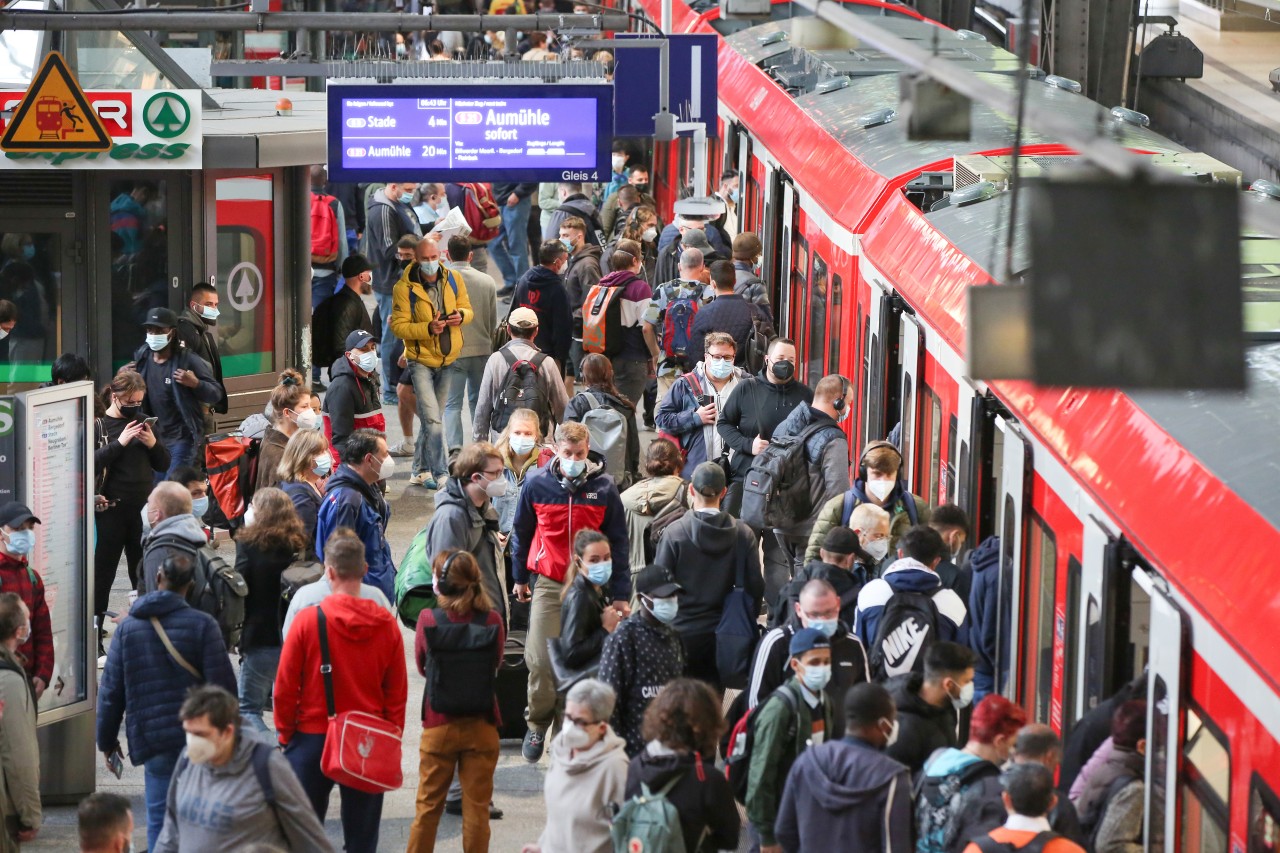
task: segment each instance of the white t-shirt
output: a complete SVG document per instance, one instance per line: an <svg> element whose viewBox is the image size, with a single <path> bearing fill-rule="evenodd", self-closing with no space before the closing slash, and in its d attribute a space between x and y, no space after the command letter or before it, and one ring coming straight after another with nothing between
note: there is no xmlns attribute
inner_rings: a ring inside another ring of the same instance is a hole
<svg viewBox="0 0 1280 853"><path fill-rule="evenodd" d="M327 577L323 576L318 581L300 588L292 599L283 624L282 637L287 638L290 627L297 614L304 608L316 605L333 593ZM397 612L379 588L362 582L360 597L378 602L395 616Z"/></svg>

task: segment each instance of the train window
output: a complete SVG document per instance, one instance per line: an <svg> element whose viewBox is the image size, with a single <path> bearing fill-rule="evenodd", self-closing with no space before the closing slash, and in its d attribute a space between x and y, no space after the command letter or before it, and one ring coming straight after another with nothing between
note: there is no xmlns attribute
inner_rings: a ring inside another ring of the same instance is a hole
<svg viewBox="0 0 1280 853"><path fill-rule="evenodd" d="M924 495L927 502L931 503L941 503L945 498L938 486L942 470L941 461L941 431L942 417L940 400L936 394L931 392L930 439L931 450L928 471L928 491Z"/></svg>
<svg viewBox="0 0 1280 853"><path fill-rule="evenodd" d="M1225 736L1196 707L1189 707L1187 712L1185 758L1185 782L1182 789L1182 853L1206 853L1227 849L1227 821L1230 790L1230 754Z"/></svg>
<svg viewBox="0 0 1280 853"><path fill-rule="evenodd" d="M827 373L841 373L840 357L841 315L840 309L842 302L842 280L840 275L836 274L831 277L830 302L828 340ZM856 404L856 390L854 396Z"/></svg>
<svg viewBox="0 0 1280 853"><path fill-rule="evenodd" d="M1248 853L1278 853L1280 849L1280 801L1256 772L1252 778L1249 804Z"/></svg>
<svg viewBox="0 0 1280 853"><path fill-rule="evenodd" d="M812 274L810 286L808 323L809 328L806 366L809 386L814 387L825 374L824 358L826 357L826 326L828 313L828 268L824 259L815 251L813 255Z"/></svg>
<svg viewBox="0 0 1280 853"><path fill-rule="evenodd" d="M1052 691L1052 684L1056 575L1056 546L1052 532L1041 517L1033 509L1027 512L1030 523L1027 547L1024 559L1023 592L1022 674L1023 704L1031 710L1033 720L1048 722Z"/></svg>
<svg viewBox="0 0 1280 853"><path fill-rule="evenodd" d="M138 345L141 323L150 308L169 306L168 280L167 180L148 181L120 180L110 184L111 284L112 367L116 370L131 359Z"/></svg>
<svg viewBox="0 0 1280 853"><path fill-rule="evenodd" d="M953 503L958 503L957 482L957 475L958 471L956 459L958 451L958 421L957 416L953 414L948 417L948 460L945 471L944 491L947 500Z"/></svg>
<svg viewBox="0 0 1280 853"><path fill-rule="evenodd" d="M33 387L48 380L53 359L62 351L61 314L63 308L62 287L65 244L60 233L36 231L0 231L0 298L13 303L16 313L11 331L0 343L0 383ZM118 330L116 337L124 334L124 346L131 353L137 346L141 337L140 321L146 312L148 293L157 292L160 306L166 305L167 268L163 267L144 283L139 273L136 287L141 290L145 306L135 315L128 291L113 301L113 311L126 311L132 321L126 324L126 330ZM163 262L166 256L163 247L157 259Z"/></svg>
<svg viewBox="0 0 1280 853"><path fill-rule="evenodd" d="M904 469L907 467L905 463L912 458L914 419L913 414L914 410L913 377L905 373L903 377L902 400L902 412L905 416L901 418L900 442L899 447L904 462ZM907 482L908 488L915 492L907 470L902 470L899 475Z"/></svg>
<svg viewBox="0 0 1280 853"><path fill-rule="evenodd" d="M1065 740L1076 720L1076 706L1079 693L1078 686L1079 656L1074 627L1079 623L1080 589L1082 566L1078 557L1069 553L1067 564L1066 617L1064 636L1064 661L1062 715L1062 735Z"/></svg>
<svg viewBox="0 0 1280 853"><path fill-rule="evenodd" d="M929 504L934 502L930 488L930 480L932 473L929 468L930 437L933 429L932 420L934 395L931 388L925 383L921 381L919 389L920 435L917 451L918 457L915 464L919 492Z"/></svg>
<svg viewBox="0 0 1280 853"><path fill-rule="evenodd" d="M275 330L273 185L271 175L243 176L216 180L217 250L217 283L221 315L218 322L223 377L236 377L271 372L274 368Z"/></svg>
<svg viewBox="0 0 1280 853"><path fill-rule="evenodd" d="M1147 781L1150 793L1150 813L1147 818L1150 829L1149 850L1165 850L1164 830L1167 799L1171 794L1166 788L1167 770L1170 757L1170 746L1168 735L1170 704L1176 701L1176 697L1170 697L1167 684L1163 677L1157 673L1152 673L1150 720L1146 749L1150 759L1151 774Z"/></svg>

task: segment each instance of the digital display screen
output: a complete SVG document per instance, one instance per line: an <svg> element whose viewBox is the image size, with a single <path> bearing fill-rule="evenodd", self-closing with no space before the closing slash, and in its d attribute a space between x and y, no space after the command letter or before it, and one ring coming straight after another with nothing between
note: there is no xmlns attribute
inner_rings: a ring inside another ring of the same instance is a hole
<svg viewBox="0 0 1280 853"><path fill-rule="evenodd" d="M613 118L612 86L606 85L448 85L435 84L333 85L328 90L329 151L328 176L334 181L572 181L597 182L608 178Z"/></svg>

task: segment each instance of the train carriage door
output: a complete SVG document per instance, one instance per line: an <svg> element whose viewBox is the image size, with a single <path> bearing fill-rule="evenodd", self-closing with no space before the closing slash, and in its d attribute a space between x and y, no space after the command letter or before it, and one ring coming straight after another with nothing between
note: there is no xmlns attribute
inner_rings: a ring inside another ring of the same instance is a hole
<svg viewBox="0 0 1280 853"><path fill-rule="evenodd" d="M775 280L780 294L778 305L780 327L784 330L783 334L795 339L799 339L799 330L795 327L792 301L796 298L793 262L793 248L796 238L795 229L796 213L798 202L794 186L789 179L784 178L781 183L782 202L781 211L781 238L780 251L776 258L777 271Z"/></svg>
<svg viewBox="0 0 1280 853"><path fill-rule="evenodd" d="M898 445L904 460L905 471L900 473L914 493L921 493L914 482L915 462L916 404L920 391L921 367L920 358L924 345L924 332L915 316L904 310L901 315L899 347L902 369L900 389L900 436ZM937 498L926 494L924 498L929 501Z"/></svg>
<svg viewBox="0 0 1280 853"><path fill-rule="evenodd" d="M789 224L790 220L784 217L783 187L788 183L783 172L766 164L764 187L763 219L761 233L763 251L760 274L767 287L774 310L778 329L784 329L785 302L782 296L782 277L783 257L789 257L790 247Z"/></svg>
<svg viewBox="0 0 1280 853"><path fill-rule="evenodd" d="M1078 658L1084 665L1079 667L1074 716L1077 720L1134 677L1133 657L1117 652L1129 644L1131 617L1129 589L1131 560L1125 559L1130 547L1121 540L1115 539L1101 522L1091 516L1083 520L1083 559L1080 580L1080 606L1077 617L1075 640Z"/></svg>
<svg viewBox="0 0 1280 853"><path fill-rule="evenodd" d="M865 419L861 447L884 436L884 368L885 356L881 343L884 335L885 315L889 299L880 282L872 281L870 288L870 302L866 321L867 327L865 337L864 368L866 379L864 399Z"/></svg>
<svg viewBox="0 0 1280 853"><path fill-rule="evenodd" d="M996 474L997 482L996 494L1000 496L998 527L1000 538L1000 570L998 604L998 622L999 638L996 663L996 691L1012 699L1018 695L1018 631L1012 628L1020 625L1021 576L1025 527L1024 512L1029 503L1032 465L1031 448L1016 422L997 415L994 419L995 431L994 442L1000 467Z"/></svg>
<svg viewBox="0 0 1280 853"><path fill-rule="evenodd" d="M1179 837L1177 821L1179 811L1177 807L1179 759L1181 754L1183 716L1185 711L1184 692L1187 682L1185 670L1189 645L1188 626L1178 606L1167 596L1164 580L1138 567L1133 572L1133 582L1150 598L1148 662L1146 770L1144 833L1145 850L1150 851L1176 851Z"/></svg>
<svg viewBox="0 0 1280 853"><path fill-rule="evenodd" d="M736 125L739 131L737 137L737 160L736 167L739 174L740 187L739 202L739 231L753 230L757 220L758 213L754 208L754 194L751 190L753 182L750 169L751 159L751 137L740 125Z"/></svg>

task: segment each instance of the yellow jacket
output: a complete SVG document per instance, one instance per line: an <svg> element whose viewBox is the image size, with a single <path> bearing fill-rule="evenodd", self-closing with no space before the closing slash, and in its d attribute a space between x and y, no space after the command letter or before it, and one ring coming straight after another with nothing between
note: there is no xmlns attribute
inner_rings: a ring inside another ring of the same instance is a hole
<svg viewBox="0 0 1280 853"><path fill-rule="evenodd" d="M406 358L434 369L451 364L459 357L463 344L460 326L447 326L440 335L431 334L429 323L456 312L461 313L463 325L472 322L474 315L462 276L441 265L437 283L429 285L425 283L418 263L408 264L393 289L393 308L389 326L392 334L404 341Z"/></svg>

